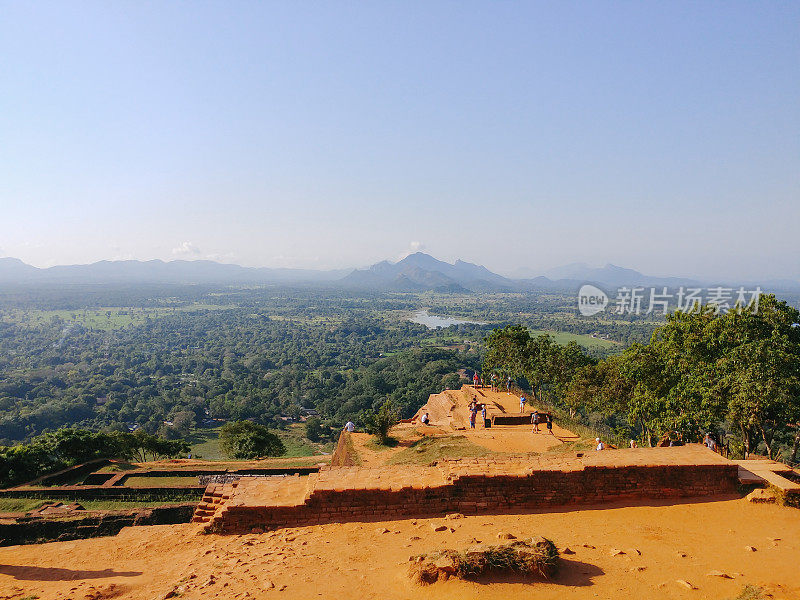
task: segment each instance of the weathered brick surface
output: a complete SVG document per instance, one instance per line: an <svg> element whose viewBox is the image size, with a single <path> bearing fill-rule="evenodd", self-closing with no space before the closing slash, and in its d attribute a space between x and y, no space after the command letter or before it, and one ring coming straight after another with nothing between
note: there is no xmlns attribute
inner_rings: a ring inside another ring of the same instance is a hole
<svg viewBox="0 0 800 600"><path fill-rule="evenodd" d="M668 453L648 451L614 457L591 455L580 461L573 457L547 461L526 457L448 461L431 467L327 468L311 478L285 478L281 481L258 483L243 479L235 490L229 490L215 511L208 528L218 532L241 532L249 530L335 522L381 520L417 516L436 516L448 511L471 514L636 500L714 496L736 491L738 466L734 463L693 450Z"/></svg>

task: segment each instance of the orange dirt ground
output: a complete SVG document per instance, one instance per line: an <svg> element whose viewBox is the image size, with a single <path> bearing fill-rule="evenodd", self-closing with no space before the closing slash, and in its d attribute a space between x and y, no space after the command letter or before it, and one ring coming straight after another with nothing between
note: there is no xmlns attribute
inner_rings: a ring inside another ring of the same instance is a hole
<svg viewBox="0 0 800 600"><path fill-rule="evenodd" d="M222 536L197 534L198 526L182 525L125 528L117 537L0 548L0 600L26 598L92 600L107 598L150 600L173 597L185 599L332 598L487 600L529 597L540 599L589 598L698 598L718 600L735 597L746 584L762 586L776 598L797 598L800 593L800 514L796 509L752 503L737 498L706 502L668 503L544 511L533 514L499 515L320 525L260 534ZM575 554L562 554L562 573L551 582L525 582L512 579L471 582L452 580L419 589L405 577L409 556L442 548L466 549L479 540L485 545L497 543L501 531L523 537L541 534L554 540L560 549L570 548ZM432 526L442 524L454 530L435 532ZM726 573L731 579L709 573Z"/></svg>

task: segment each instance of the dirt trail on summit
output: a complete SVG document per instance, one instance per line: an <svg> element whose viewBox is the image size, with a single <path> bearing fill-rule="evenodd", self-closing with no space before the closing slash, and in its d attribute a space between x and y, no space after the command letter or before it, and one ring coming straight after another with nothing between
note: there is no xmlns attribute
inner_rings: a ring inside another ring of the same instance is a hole
<svg viewBox="0 0 800 600"><path fill-rule="evenodd" d="M0 600L37 596L42 600L151 600L176 596L184 600L260 600L272 598L310 599L344 597L383 600L429 599L444 600L503 600L526 597L548 600L599 598L734 598L745 585L762 586L776 598L798 598L797 560L800 553L800 520L796 509L750 503L737 499L692 503L651 502L646 505L589 507L581 510L553 510L530 514L470 516L453 520L443 518L320 525L243 535L198 535L196 525L128 527L115 537L0 548ZM453 580L422 588L414 587L405 575L410 556L445 548L460 549L497 544L500 532L522 537L540 535L553 539L562 552L566 546L575 554L562 553L562 572L550 582L524 581L507 578L490 583ZM433 530L444 523L444 531Z"/></svg>
<svg viewBox="0 0 800 600"><path fill-rule="evenodd" d="M472 399L487 405L487 418L497 415L524 415L529 417L536 407L531 405L530 401L526 402L524 411L520 413L520 396L502 391L493 392L490 388L477 388L466 384L461 390L449 390L431 396L428 401L417 413L414 418L418 422L423 413L428 412L433 426L460 430L470 441L494 452L511 453L545 452L567 441L575 441L580 438L574 433L554 423L552 436L545 426L540 424L540 433L534 434L532 425L498 426L485 429L479 415L476 429L472 430L469 426L469 405Z"/></svg>

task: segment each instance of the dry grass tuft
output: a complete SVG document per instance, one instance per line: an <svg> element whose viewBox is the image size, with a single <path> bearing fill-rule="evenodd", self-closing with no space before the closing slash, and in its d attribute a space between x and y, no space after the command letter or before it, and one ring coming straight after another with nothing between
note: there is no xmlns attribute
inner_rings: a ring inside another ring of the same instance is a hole
<svg viewBox="0 0 800 600"><path fill-rule="evenodd" d="M426 585L453 577L468 579L491 574L518 574L528 577L551 578L558 570L558 552L554 542L545 538L533 538L529 540L518 540L508 544L478 548L472 548L464 552L445 550L417 556L411 558L412 563L409 569L409 578L421 585Z"/></svg>

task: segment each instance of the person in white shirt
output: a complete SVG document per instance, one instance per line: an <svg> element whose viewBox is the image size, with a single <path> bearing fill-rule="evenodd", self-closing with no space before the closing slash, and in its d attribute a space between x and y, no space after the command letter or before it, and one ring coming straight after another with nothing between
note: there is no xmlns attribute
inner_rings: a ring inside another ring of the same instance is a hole
<svg viewBox="0 0 800 600"><path fill-rule="evenodd" d="M421 420L422 424L427 425L429 425L430 421L428 412L425 412L422 416L420 420Z"/></svg>
<svg viewBox="0 0 800 600"><path fill-rule="evenodd" d="M597 451L601 451L605 449L605 447L603 443L600 438L596 438L597 447L596 448Z"/></svg>
<svg viewBox="0 0 800 600"><path fill-rule="evenodd" d="M348 421L345 426L345 430L349 432L354 432L355 428L355 426L353 422L352 421Z"/></svg>

